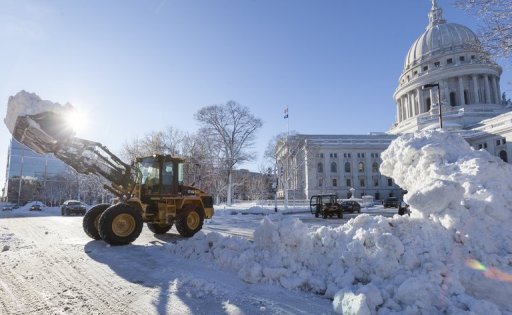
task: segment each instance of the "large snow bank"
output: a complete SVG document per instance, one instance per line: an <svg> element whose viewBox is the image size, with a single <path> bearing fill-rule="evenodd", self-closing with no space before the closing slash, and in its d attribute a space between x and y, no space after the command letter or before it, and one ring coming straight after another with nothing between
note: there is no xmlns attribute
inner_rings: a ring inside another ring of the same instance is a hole
<svg viewBox="0 0 512 315"><path fill-rule="evenodd" d="M512 229L503 225L512 222L512 200L511 189L512 167L484 151L474 151L461 137L447 133L433 131L398 137L382 155L381 173L393 177L400 186L408 190L407 199L412 209L412 215L388 218L363 214L336 228L325 227L310 229L298 219L282 216L263 219L259 228L254 232L254 242L238 237L228 237L215 233L199 233L192 239L165 246L170 252L205 261L215 261L218 265L236 270L240 278L250 283L273 283L287 288L314 292L332 298L335 311L342 313L372 314L376 313L425 314L448 313L498 314L512 312L512 283L504 281L506 276L512 273ZM469 268L468 259L481 262L483 271Z"/></svg>
<svg viewBox="0 0 512 315"><path fill-rule="evenodd" d="M23 90L14 95L9 97L8 102L6 117L4 118L4 122L12 135L14 132L14 127L18 116L31 115L48 111L58 112L67 111L72 109L72 105L68 103L64 105L46 100L42 100L37 94L27 92Z"/></svg>

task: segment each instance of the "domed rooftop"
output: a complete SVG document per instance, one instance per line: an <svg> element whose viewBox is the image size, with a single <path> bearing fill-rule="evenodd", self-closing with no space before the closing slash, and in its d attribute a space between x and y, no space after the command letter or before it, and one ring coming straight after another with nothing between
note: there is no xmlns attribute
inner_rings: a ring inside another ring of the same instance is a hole
<svg viewBox="0 0 512 315"><path fill-rule="evenodd" d="M459 49L466 49L479 43L478 39L474 32L468 28L462 25L454 23L447 23L442 17L442 10L437 5L437 1L433 0L431 12L429 14L429 24L426 30L413 44L409 50L404 63L404 72L412 66L420 63L444 51L454 52Z"/></svg>

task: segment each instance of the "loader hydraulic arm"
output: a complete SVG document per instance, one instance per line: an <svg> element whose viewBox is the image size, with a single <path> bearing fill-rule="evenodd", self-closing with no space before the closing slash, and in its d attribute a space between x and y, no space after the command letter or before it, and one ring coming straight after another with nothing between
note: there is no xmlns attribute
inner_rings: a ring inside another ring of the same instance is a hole
<svg viewBox="0 0 512 315"><path fill-rule="evenodd" d="M125 163L100 143L87 140L75 137L73 131L64 123L64 119L59 114L52 112L45 112L33 115L18 116L13 133L14 138L31 149L39 153L44 154L51 153L78 172L84 174L96 174L111 182L111 186L105 185L105 188L109 190L114 194L119 197L131 195L136 183L135 175L131 166Z"/></svg>

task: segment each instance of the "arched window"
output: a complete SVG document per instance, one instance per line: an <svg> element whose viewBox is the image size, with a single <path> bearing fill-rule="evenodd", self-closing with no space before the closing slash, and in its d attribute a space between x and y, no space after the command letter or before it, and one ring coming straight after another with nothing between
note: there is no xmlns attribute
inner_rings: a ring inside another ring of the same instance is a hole
<svg viewBox="0 0 512 315"><path fill-rule="evenodd" d="M451 106L455 106L457 105L456 102L456 96L455 92L450 92L449 97L450 95L450 104Z"/></svg>
<svg viewBox="0 0 512 315"><path fill-rule="evenodd" d="M362 162L361 161L358 165L358 171L360 172L364 172L364 163Z"/></svg>
<svg viewBox="0 0 512 315"><path fill-rule="evenodd" d="M501 150L499 154L499 156L504 162L508 162L507 153L505 150Z"/></svg>
<svg viewBox="0 0 512 315"><path fill-rule="evenodd" d="M349 162L346 162L345 165L345 172L349 173L350 171L351 173L351 166Z"/></svg>
<svg viewBox="0 0 512 315"><path fill-rule="evenodd" d="M336 162L332 162L331 165L331 171L332 173L336 173L337 171L337 166Z"/></svg>
<svg viewBox="0 0 512 315"><path fill-rule="evenodd" d="M317 167L317 171L320 173L324 172L323 171L323 165L322 163L318 163Z"/></svg>
<svg viewBox="0 0 512 315"><path fill-rule="evenodd" d="M426 100L426 110L427 112L431 110L431 100L429 96Z"/></svg>
<svg viewBox="0 0 512 315"><path fill-rule="evenodd" d="M376 162L375 161L372 165L372 171L375 173L379 172L379 164Z"/></svg>

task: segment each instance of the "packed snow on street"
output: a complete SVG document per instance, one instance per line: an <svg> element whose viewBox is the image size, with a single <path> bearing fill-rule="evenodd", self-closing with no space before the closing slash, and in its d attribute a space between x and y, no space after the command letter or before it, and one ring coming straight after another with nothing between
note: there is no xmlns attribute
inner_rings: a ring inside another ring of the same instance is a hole
<svg viewBox="0 0 512 315"><path fill-rule="evenodd" d="M28 210L30 205L0 214L0 314L372 314L512 314L512 230L507 226L512 220L512 166L482 150L475 151L458 135L434 130L398 137L382 155L381 172L408 191L405 198L411 207L411 215L401 216L380 206L363 209L362 214L347 214L343 220L315 218L306 207L274 212L272 205L244 204L231 207L217 206L213 219L205 221L204 229L191 238L181 238L174 229L164 235L153 235L147 228L133 244L122 246L109 246L102 241L90 240L83 231L81 217L62 217L59 208L44 207L41 212Z"/></svg>

